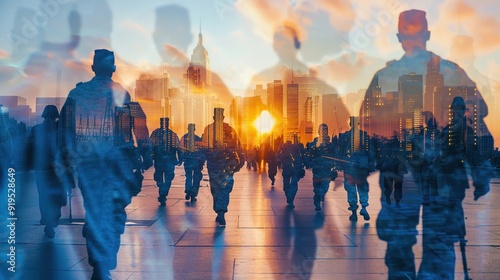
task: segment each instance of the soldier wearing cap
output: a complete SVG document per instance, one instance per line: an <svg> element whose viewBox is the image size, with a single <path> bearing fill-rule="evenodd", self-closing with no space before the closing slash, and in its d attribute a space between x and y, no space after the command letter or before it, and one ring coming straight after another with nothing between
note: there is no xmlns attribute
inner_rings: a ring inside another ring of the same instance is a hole
<svg viewBox="0 0 500 280"><path fill-rule="evenodd" d="M179 139L176 133L169 129L169 118L160 118L160 128L153 131L150 137L153 149L153 155L155 171L154 178L159 188L159 195L158 200L161 206L166 206L166 196L167 198L171 185L171 183L175 176L175 166L181 164L179 145Z"/></svg>
<svg viewBox="0 0 500 280"><path fill-rule="evenodd" d="M138 168L148 169L151 165L149 154L145 148L149 140L143 112L139 105L130 101L130 95L122 86L111 79L115 69L113 52L103 49L95 50L92 69L96 75L89 81L80 83L70 92L61 112L60 122L63 133L63 158L68 159L67 168L77 167L78 182L84 200L85 214L85 222L82 232L86 240L89 264L94 268L92 279L111 279L110 272L117 264L117 255L120 245L120 235L124 232L127 215L124 209L131 201L133 191L137 184L134 172ZM135 155L135 145L140 152L143 166L137 168L137 158L130 155ZM126 108L128 118L118 118L118 113L124 113Z"/></svg>
<svg viewBox="0 0 500 280"><path fill-rule="evenodd" d="M201 181L203 176L202 172L205 160L206 160L203 154L200 150L201 146L202 138L195 134L195 124L190 123L192 124L188 124L188 133L182 136L180 140L181 150L181 157L183 162L185 173L186 180L185 185L185 199L193 202L197 201L197 197Z"/></svg>
<svg viewBox="0 0 500 280"><path fill-rule="evenodd" d="M221 226L226 226L225 214L228 210L230 196L234 183L233 174L238 172L244 164L245 160L243 155L238 137L235 130L228 124L224 122L224 108L214 108L214 122L205 127L202 137L202 146L205 151L207 160L207 166L210 184L211 193L213 198L213 209L217 214L216 221Z"/></svg>
<svg viewBox="0 0 500 280"><path fill-rule="evenodd" d="M39 197L39 206L41 218L40 224L45 226L44 232L48 238L54 238L55 233L54 228L58 226L59 220L61 216L61 210L62 206L66 205L66 193L62 183L59 179L54 168L57 155L59 150L57 140L57 120L59 117L59 111L55 105L47 105L44 109L42 116L44 122L33 127L29 137L27 150L29 154L29 167L34 169L36 174L36 180Z"/></svg>

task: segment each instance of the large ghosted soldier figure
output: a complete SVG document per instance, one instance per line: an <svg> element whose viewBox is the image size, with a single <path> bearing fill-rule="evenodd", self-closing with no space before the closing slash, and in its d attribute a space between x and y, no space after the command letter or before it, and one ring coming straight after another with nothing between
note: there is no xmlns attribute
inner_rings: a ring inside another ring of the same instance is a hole
<svg viewBox="0 0 500 280"><path fill-rule="evenodd" d="M85 222L82 232L86 240L89 265L93 267L92 279L111 279L110 270L116 268L118 251L120 244L120 235L124 232L126 219L125 207L129 204L138 184L134 171L148 168L152 165L146 148L148 141L148 134L144 114L138 103L130 102L130 95L122 86L111 79L115 69L113 52L103 49L97 49L94 54L92 69L96 74L90 81L78 83L70 92L61 112L60 122L64 134L63 143L64 147L62 158L68 169L75 168L78 175L78 184L84 200L85 214ZM137 151L143 152L142 157L137 158Z"/></svg>
<svg viewBox="0 0 500 280"><path fill-rule="evenodd" d="M233 188L234 181L233 177L234 173L239 171L245 162L244 156L241 149L239 140L235 130L228 124L223 122L224 118L224 108L214 108L214 122L205 127L202 137L202 146L206 153L208 174L209 178L211 193L213 197L213 209L217 214L216 221L221 226L226 226L225 214L228 210L230 195Z"/></svg>
<svg viewBox="0 0 500 280"><path fill-rule="evenodd" d="M55 105L47 105L42 113L43 123L34 126L31 131L28 141L27 150L29 158L28 163L29 169L34 168L36 175L36 180L39 197L39 207L41 217L40 224L45 226L44 232L48 238L53 238L55 234L54 228L58 226L61 215L61 209L66 203L66 193L63 185L59 178L55 168L56 158L59 152L57 134L58 127L57 119L59 119L59 111Z"/></svg>
<svg viewBox="0 0 500 280"><path fill-rule="evenodd" d="M461 96L469 107L470 124L474 132L473 157L468 162L475 191L475 200L489 191L489 183L492 175L490 162L493 146L493 139L484 121L489 112L484 100L476 85L458 65L427 50L427 43L431 36L426 17L426 12L419 10L402 11L399 16L397 37L404 51L404 55L400 59L388 62L386 66L375 74L366 92L360 111L361 129L367 131L368 135L383 141L395 134L401 148L399 157L408 159L413 165L415 149L412 142L416 129L428 122L430 117L434 118L439 130L450 122L450 105L455 97ZM426 265L422 265L418 274L419 279L450 279L444 277L432 275L432 269L427 266L428 262L434 263L434 267L439 267L453 278L454 267L448 266L450 255L444 250L427 245L436 235L432 224L436 222L429 212L435 205L426 201L428 193L422 194L429 187L420 185L426 183L437 184L420 179L414 170L410 170L419 188L402 188L402 198L399 207L387 203L383 195L381 199L382 208L377 219L377 231L379 238L387 242L386 262L390 279L407 277L416 278L417 276L412 248L417 241L419 217L422 204L424 202L422 218L423 224L424 256ZM466 171L459 165L456 169L462 175L455 178L449 175L437 174L438 193L436 201L439 206L441 195L440 178L458 179L463 177ZM465 183L460 179L461 183L455 186L459 191L452 196L458 196ZM447 172L454 174L454 169ZM444 163L439 161L438 166Z"/></svg>
<svg viewBox="0 0 500 280"><path fill-rule="evenodd" d="M152 144L153 151L154 169L155 167L154 179L159 189L158 201L161 206L165 206L168 194L171 187L171 183L175 176L175 166L181 164L179 148L179 139L176 133L169 129L169 118L160 118L160 126L161 127L152 132L150 139Z"/></svg>
<svg viewBox="0 0 500 280"><path fill-rule="evenodd" d="M188 133L182 136L180 141L181 149L181 155L184 167L186 180L185 183L185 199L193 202L197 201L197 197L199 190L201 181L203 177L202 172L205 160L206 160L204 154L200 151L202 140L202 138L195 134L195 124L190 123L192 124L188 124Z"/></svg>
<svg viewBox="0 0 500 280"><path fill-rule="evenodd" d="M324 202L324 198L329 188L330 182L335 180L338 174L335 168L334 158L335 156L335 150L328 134L328 126L325 124L320 124L318 128L318 133L319 137L315 138L314 141L307 144L308 161L312 167L313 179L313 185L314 197L313 199L316 211L321 211L321 202Z"/></svg>
<svg viewBox="0 0 500 280"><path fill-rule="evenodd" d="M285 193L287 203L289 208L291 209L295 208L294 204L294 200L296 195L298 191L298 183L305 175L305 149L303 145L298 141L298 135L294 133L294 142L288 141L283 144L279 150L276 156L277 160L281 163L283 182L283 190Z"/></svg>

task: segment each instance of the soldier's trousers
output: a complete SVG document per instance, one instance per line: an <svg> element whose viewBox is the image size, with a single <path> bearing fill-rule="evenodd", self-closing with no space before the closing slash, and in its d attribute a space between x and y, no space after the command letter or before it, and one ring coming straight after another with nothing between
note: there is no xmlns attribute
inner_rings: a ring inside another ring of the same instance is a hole
<svg viewBox="0 0 500 280"><path fill-rule="evenodd" d="M397 203L402 199L403 195L403 189L402 191L403 183L403 177L393 176L389 174L391 173L381 172L380 177L380 185L382 188L386 200L390 205L390 198L392 193L394 192L394 198Z"/></svg>
<svg viewBox="0 0 500 280"><path fill-rule="evenodd" d="M36 180L39 197L39 205L41 217L40 224L45 225L52 227L57 227L61 216L61 210L62 206L66 204L66 195L63 187L54 173L49 171L48 172L40 171L36 171Z"/></svg>
<svg viewBox="0 0 500 280"><path fill-rule="evenodd" d="M110 269L115 269L117 262L117 255L120 245L120 235L124 232L127 215L125 208L131 201L131 196L127 181L123 178L128 174L114 174L98 164L94 164L94 166L87 166L78 169L79 177L79 184L84 201L85 213L85 223L83 227L82 233L86 240L89 264L94 267L98 265ZM123 170L128 170L127 165ZM130 177L132 177L132 172L129 173Z"/></svg>
<svg viewBox="0 0 500 280"><path fill-rule="evenodd" d="M170 189L172 180L173 180L175 175L174 171L175 169L175 165L170 165L163 168L159 168L155 167L154 178L158 187L159 187L159 195L158 199L160 202L165 201Z"/></svg>
<svg viewBox="0 0 500 280"><path fill-rule="evenodd" d="M328 192L330 183L331 182L330 178L324 178L326 179L320 178L316 178L318 179L313 179L313 190L315 195L322 197L324 197L327 192Z"/></svg>
<svg viewBox="0 0 500 280"><path fill-rule="evenodd" d="M274 180L275 180L275 177L277 173L277 164L275 163L268 163L268 175L269 179Z"/></svg>
<svg viewBox="0 0 500 280"><path fill-rule="evenodd" d="M218 169L210 169L209 167L208 171L210 184L210 188L213 199L213 210L217 213L224 213L228 211L228 206L230 198L230 194L233 188L234 182L233 175L234 173L229 172Z"/></svg>
<svg viewBox="0 0 500 280"><path fill-rule="evenodd" d="M359 195L359 202L363 208L367 207L369 205L368 202L369 197L368 192L368 183L365 178L364 183L360 184L350 184L346 178L344 181L344 188L347 192L347 199L349 206L348 210L355 211L358 209L358 193Z"/></svg>
<svg viewBox="0 0 500 280"><path fill-rule="evenodd" d="M283 180L284 184L283 185L283 189L287 198L288 199L292 201L293 201L295 197L298 190L298 183L300 179L298 176L287 176L283 175Z"/></svg>
<svg viewBox="0 0 500 280"><path fill-rule="evenodd" d="M461 165L457 165L454 170L449 170L449 172L440 172L437 204L433 204L423 207L422 217L423 231L423 251L422 262L419 271L419 279L454 279L456 258L454 246L456 242L464 242L466 233L464 212L462 204L468 185L468 179L465 166Z"/></svg>
<svg viewBox="0 0 500 280"><path fill-rule="evenodd" d="M189 194L191 196L197 197L199 190L200 184L203 176L202 172L203 166L203 164L199 164L198 162L185 162L184 165L185 175L186 179L185 186L185 193Z"/></svg>

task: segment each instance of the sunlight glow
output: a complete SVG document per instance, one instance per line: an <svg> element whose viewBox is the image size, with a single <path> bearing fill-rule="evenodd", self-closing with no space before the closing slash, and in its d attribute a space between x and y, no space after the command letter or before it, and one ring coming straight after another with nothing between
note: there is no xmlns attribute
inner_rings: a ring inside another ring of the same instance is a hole
<svg viewBox="0 0 500 280"><path fill-rule="evenodd" d="M267 133L271 132L275 124L275 120L267 110L264 110L256 120L255 119L254 125L260 134L261 133Z"/></svg>

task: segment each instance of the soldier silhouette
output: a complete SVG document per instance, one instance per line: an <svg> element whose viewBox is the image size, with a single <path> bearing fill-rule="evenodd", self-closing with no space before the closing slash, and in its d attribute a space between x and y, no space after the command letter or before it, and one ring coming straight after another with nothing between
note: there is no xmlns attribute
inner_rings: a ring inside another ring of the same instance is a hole
<svg viewBox="0 0 500 280"><path fill-rule="evenodd" d="M294 136L294 144L292 141L288 141L283 144L277 154L276 159L281 163L283 182L283 190L285 194L288 206L291 209L295 208L294 199L297 193L298 189L298 183L305 175L305 159L304 161L305 154L305 150L302 144L298 142L298 138L296 134Z"/></svg>
<svg viewBox="0 0 500 280"><path fill-rule="evenodd" d="M243 167L245 160L243 155L238 137L235 130L228 124L223 122L224 118L224 108L214 108L214 122L205 127L202 139L202 145L206 154L211 193L213 198L213 209L217 214L216 221L221 226L226 226L225 214L228 210L230 196L234 183L233 175Z"/></svg>
<svg viewBox="0 0 500 280"><path fill-rule="evenodd" d="M133 191L137 188L133 169L141 168L148 169L151 165L149 154L144 147L148 142L148 134L143 112L139 104L130 102L130 94L119 84L114 82L111 78L116 68L114 62L114 53L105 49L99 49L94 52L92 69L96 75L91 81L79 83L70 93L61 111L60 126L63 132L63 158L70 158L63 162L68 168L75 167L78 174L78 183L83 197L85 210L85 222L82 232L86 240L89 264L93 267L92 279L111 279L110 270L116 268L118 251L120 246L120 235L124 232L127 215L124 209L131 201ZM136 150L141 151L141 167L137 166Z"/></svg>
<svg viewBox="0 0 500 280"><path fill-rule="evenodd" d="M179 139L176 133L169 129L169 118L160 118L160 127L151 133L150 139L152 144L153 151L154 169L155 167L154 179L159 189L158 201L161 206L165 206L167 198L171 185L171 183L175 176L175 166L183 164L180 157L180 146Z"/></svg>
<svg viewBox="0 0 500 280"><path fill-rule="evenodd" d="M369 198L369 186L367 181L367 177L374 168L374 159L372 151L370 151L370 139L365 131L359 129L359 124L356 117L351 117L350 122L351 129L339 135L339 139L338 152L340 153L338 157L342 160L340 165L344 175L344 188L347 192L347 200L349 204L349 210L353 211L349 219L352 221L357 221L358 197L359 194L359 202L362 207L360 213L366 221L371 219L365 207L369 206L368 202Z"/></svg>
<svg viewBox="0 0 500 280"><path fill-rule="evenodd" d="M48 238L54 238L55 233L54 228L58 226L61 215L61 207L66 205L66 193L62 183L59 179L56 173L55 166L56 158L59 151L57 135L58 126L57 121L59 114L57 107L54 105L47 105L44 109L42 116L44 122L33 127L29 136L27 150L29 154L29 161L28 165L35 170L37 187L39 196L39 205L41 217L40 224L45 226L44 232Z"/></svg>
<svg viewBox="0 0 500 280"><path fill-rule="evenodd" d="M385 139L395 135L399 141L400 153L397 157L414 161L415 151L422 147L413 147L412 139L419 133L421 126L429 120L430 112L438 125L449 125L450 113L450 105L456 96L463 96L464 103L471 107L469 120L473 121L474 143L469 152L474 151L474 155L469 161L476 199L489 192L489 182L492 177L490 160L493 147L493 139L483 119L488 115L488 109L484 100L476 85L458 65L427 50L427 42L432 34L429 30L425 11L409 10L400 13L399 17L397 37L404 51L403 57L390 62L375 74L366 93L360 111L361 129L365 130L370 137ZM382 208L377 219L377 232L380 238L387 242L386 263L389 270L389 278L408 277L417 278L412 247L416 242L417 228L422 199L426 205L427 194L420 192L429 188L420 184L437 184L419 178L418 169L414 168L413 172L419 188L402 188L401 208L395 208L382 199ZM462 175L467 173L461 167L447 164L441 161L438 176L438 203L441 196L441 188L449 183L439 183L441 177L451 180L452 176L446 175L442 172L453 173L458 170L462 174L456 177L458 190L453 196L457 196L464 184ZM440 265L448 265L450 255L440 250L431 252L431 247L424 245L426 262L432 262L448 273L454 273L454 266L446 268ZM432 215L428 215L425 205L423 219L425 243L433 238L434 233ZM422 265L418 277L427 277L428 269L427 265ZM430 279L446 279L431 273Z"/></svg>
<svg viewBox="0 0 500 280"><path fill-rule="evenodd" d="M268 166L268 176L271 181L271 184L274 189L275 177L277 173L278 164L276 158L276 154L271 145L266 143L265 148L265 161L267 162Z"/></svg>
<svg viewBox="0 0 500 280"><path fill-rule="evenodd" d="M325 124L320 124L318 128L318 137L315 138L314 141L307 144L307 148L308 160L312 168L314 197L313 199L316 211L321 211L321 202L324 202L324 197L328 191L330 182L335 180L337 173L335 169L334 156L335 158L335 150L328 134L328 126Z"/></svg>
<svg viewBox="0 0 500 280"><path fill-rule="evenodd" d="M202 138L195 134L195 124L188 124L188 133L182 136L180 140L181 150L181 156L184 166L186 180L185 185L185 199L187 200L191 199L191 203L197 201L197 197L199 190L200 184L203 176L202 172L205 160L205 158L201 150L201 146Z"/></svg>

